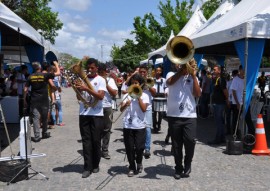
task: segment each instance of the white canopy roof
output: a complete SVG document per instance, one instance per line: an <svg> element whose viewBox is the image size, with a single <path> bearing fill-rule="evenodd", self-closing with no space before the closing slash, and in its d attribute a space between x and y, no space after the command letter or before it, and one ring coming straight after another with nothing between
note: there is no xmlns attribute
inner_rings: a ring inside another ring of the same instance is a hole
<svg viewBox="0 0 270 191"><path fill-rule="evenodd" d="M269 0L242 0L242 1L235 6L235 7L222 17L211 24L206 28L199 32L191 36L193 42L196 49L196 53L201 51L197 49L203 46L203 54L217 54L221 53L225 55L236 55L234 47L227 42L231 42L248 37L246 38L261 38L270 39L270 5ZM212 45L218 45L223 43L222 47Z"/></svg>
<svg viewBox="0 0 270 191"><path fill-rule="evenodd" d="M218 8L212 15L203 25L199 27L197 31L194 33L193 34L199 33L201 31L220 18L235 6L238 2L237 0L223 0L221 4Z"/></svg>
<svg viewBox="0 0 270 191"><path fill-rule="evenodd" d="M192 16L188 22L185 26L177 35L178 36L184 36L188 37L195 33L203 24L207 21L202 12L200 9L201 8L197 5L194 12Z"/></svg>
<svg viewBox="0 0 270 191"><path fill-rule="evenodd" d="M182 35L183 36L189 37L190 36L200 27L206 22L206 20L199 6L197 6L192 16L185 26L177 35L178 36ZM148 58L150 58L153 56L158 54L162 56L163 58L166 54L166 47L168 42L174 37L173 33L171 33L171 35L166 44L160 48L148 54Z"/></svg>
<svg viewBox="0 0 270 191"><path fill-rule="evenodd" d="M153 65L153 61L151 60L146 59L141 61L140 60L140 65L146 64L150 63L149 64ZM163 58L159 58L155 60L155 65L158 64L163 63Z"/></svg>
<svg viewBox="0 0 270 191"><path fill-rule="evenodd" d="M10 32L10 28L14 30L14 31L18 31L18 28L20 28L20 33L29 39L23 39L20 39L26 43L30 40L31 42L31 40L40 45L43 46L43 37L31 26L17 15L8 8L2 3L0 1L0 25L2 37L5 34L11 35L15 36L8 40L16 40L16 43L18 43L18 34L13 32L13 34ZM2 45L5 46L11 46L14 44L5 44L6 42L4 39L2 39ZM13 42L8 42L6 43L11 43Z"/></svg>
<svg viewBox="0 0 270 191"><path fill-rule="evenodd" d="M174 36L173 32L172 30L169 38L165 45L164 45L158 49L152 52L148 53L148 58L150 58L155 55L161 55L162 57L166 55L166 48L167 44Z"/></svg>

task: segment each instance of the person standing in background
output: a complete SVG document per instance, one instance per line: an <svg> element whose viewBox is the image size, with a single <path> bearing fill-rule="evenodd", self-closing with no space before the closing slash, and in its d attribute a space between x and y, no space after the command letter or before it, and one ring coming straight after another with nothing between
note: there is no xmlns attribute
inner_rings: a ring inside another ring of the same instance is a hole
<svg viewBox="0 0 270 191"><path fill-rule="evenodd" d="M101 137L101 152L102 150L101 156L106 159L110 159L111 158L109 154L109 145L111 132L112 124L112 113L113 115L112 107L112 103L113 99L117 94L118 89L117 87L114 79L108 76L109 70L108 72L105 64L99 64L98 71L99 75L105 79L106 83L106 88L104 97L102 101L103 107L103 112L104 116L103 121L103 125L102 127L103 131Z"/></svg>
<svg viewBox="0 0 270 191"><path fill-rule="evenodd" d="M26 76L28 72L28 69L26 65L21 65L20 70L17 74L16 76L17 88L17 93L19 97L19 116L22 117L24 112L23 110L24 108L24 88L26 81L27 81Z"/></svg>
<svg viewBox="0 0 270 191"><path fill-rule="evenodd" d="M166 82L165 78L162 77L162 69L160 66L155 68L155 77L154 82L155 80L155 84L154 86L156 90L156 94L155 97L160 98L165 98L165 94ZM160 131L161 129L161 124L162 118L164 114L164 112L160 112L156 111L153 110L153 129L156 133Z"/></svg>

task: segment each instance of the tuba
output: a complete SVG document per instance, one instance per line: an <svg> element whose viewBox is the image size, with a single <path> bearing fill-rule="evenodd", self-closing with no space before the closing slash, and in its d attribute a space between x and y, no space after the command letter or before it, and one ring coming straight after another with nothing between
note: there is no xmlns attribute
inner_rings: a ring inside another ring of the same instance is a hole
<svg viewBox="0 0 270 191"><path fill-rule="evenodd" d="M82 61L80 61L76 64L74 64L68 69L69 71L66 77L67 77L68 82L70 83L77 96L78 100L79 101L80 101L84 104L85 108L92 107L93 107L98 103L98 99L97 99L92 96L91 96L90 100L86 100L82 94L81 91L78 90L77 85L84 84L86 84L89 89L93 90L93 87L90 82L85 72L82 67Z"/></svg>
<svg viewBox="0 0 270 191"><path fill-rule="evenodd" d="M180 67L186 67L189 73L190 73L193 71L195 66L192 65L191 67L190 62L192 63L195 61L193 57L194 57L195 49L193 44L191 40L188 38L184 36L176 36L169 41L166 47L167 55L167 56L171 62L177 65L184 65ZM196 70L198 69L196 68L194 69Z"/></svg>

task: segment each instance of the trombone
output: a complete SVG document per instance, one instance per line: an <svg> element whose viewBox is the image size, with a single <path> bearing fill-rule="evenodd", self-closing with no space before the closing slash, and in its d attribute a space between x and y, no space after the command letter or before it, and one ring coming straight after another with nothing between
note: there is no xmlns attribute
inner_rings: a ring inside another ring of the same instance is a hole
<svg viewBox="0 0 270 191"><path fill-rule="evenodd" d="M126 99L129 101L131 101L128 98L129 95L132 99L137 99L141 97L143 91L142 90L141 86L139 86L135 84L131 85L128 89L128 93L124 99L119 104L116 109L118 110L119 106L121 106ZM118 116L114 121L112 118L113 112L110 118L112 122L113 123L114 123L121 117L124 112L129 106L127 107L125 107L122 112L118 115Z"/></svg>
<svg viewBox="0 0 270 191"><path fill-rule="evenodd" d="M194 57L195 49L193 44L191 40L188 38L184 36L176 36L170 40L166 47L167 56L171 62L175 64L176 65L183 65L180 67L186 67L187 71L191 74L193 71L198 69L195 61L193 57Z"/></svg>

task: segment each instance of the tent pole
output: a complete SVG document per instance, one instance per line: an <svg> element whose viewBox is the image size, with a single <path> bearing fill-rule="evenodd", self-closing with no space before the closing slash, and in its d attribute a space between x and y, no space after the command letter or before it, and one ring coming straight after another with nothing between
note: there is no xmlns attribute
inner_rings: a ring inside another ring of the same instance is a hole
<svg viewBox="0 0 270 191"><path fill-rule="evenodd" d="M248 38L245 38L245 55L244 62L245 66L244 64L245 70L244 82L243 99L243 103L242 120L241 139L243 139L246 133L246 129L245 120L246 113L245 111L247 106L246 103L246 90L247 78L247 74L248 58Z"/></svg>

